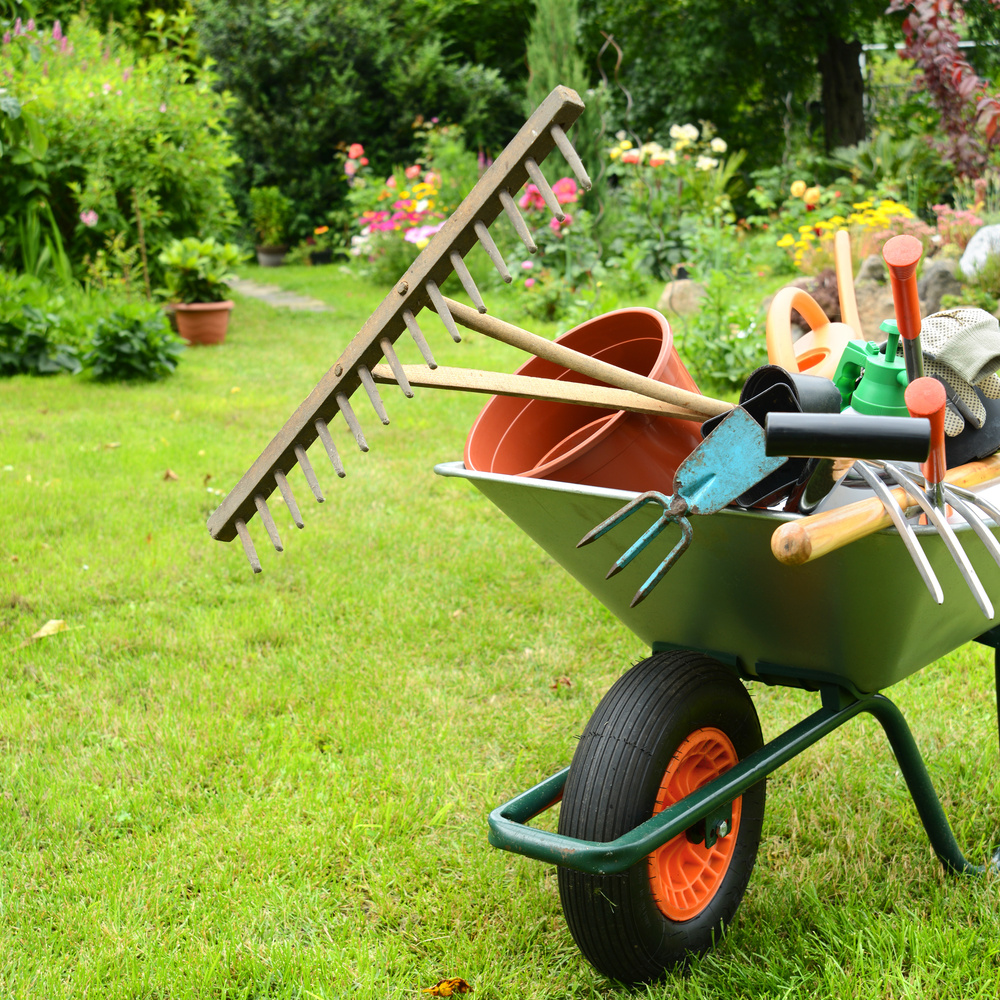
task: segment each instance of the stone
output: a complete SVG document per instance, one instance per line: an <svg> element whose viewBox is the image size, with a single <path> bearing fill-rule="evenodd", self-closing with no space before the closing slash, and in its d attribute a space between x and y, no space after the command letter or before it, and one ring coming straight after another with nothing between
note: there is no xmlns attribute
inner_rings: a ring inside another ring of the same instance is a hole
<svg viewBox="0 0 1000 1000"><path fill-rule="evenodd" d="M672 314L682 316L690 315L698 311L701 301L706 296L706 289L704 285L691 279L684 278L669 282L665 287L657 303L657 310L665 315Z"/></svg>
<svg viewBox="0 0 1000 1000"><path fill-rule="evenodd" d="M936 258L926 264L922 275L918 282L918 293L921 303L921 312L924 317L941 310L941 298L946 295L962 295L962 285L955 276L957 262L953 260Z"/></svg>
<svg viewBox="0 0 1000 1000"><path fill-rule="evenodd" d="M959 262L959 267L966 280L974 278L982 268L987 258L992 255L1000 254L1000 224L981 226L971 238Z"/></svg>
<svg viewBox="0 0 1000 1000"><path fill-rule="evenodd" d="M867 282L883 284L887 281L887 274L885 264L883 258L877 255L869 255L862 263L857 276L855 280L856 284Z"/></svg>
<svg viewBox="0 0 1000 1000"><path fill-rule="evenodd" d="M860 323L866 339L880 342L886 340L886 334L879 329L882 322L895 317L895 307L890 285L869 281L855 283L855 295Z"/></svg>

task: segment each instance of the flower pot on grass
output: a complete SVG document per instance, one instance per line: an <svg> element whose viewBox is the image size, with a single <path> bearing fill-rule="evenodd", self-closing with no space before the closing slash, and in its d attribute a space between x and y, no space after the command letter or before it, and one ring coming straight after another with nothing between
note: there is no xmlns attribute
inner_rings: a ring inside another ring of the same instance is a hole
<svg viewBox="0 0 1000 1000"><path fill-rule="evenodd" d="M281 266L288 251L288 246L258 246L256 249L256 254L259 266L264 267L274 267Z"/></svg>
<svg viewBox="0 0 1000 1000"><path fill-rule="evenodd" d="M260 242L256 249L258 262L263 267L281 266L288 249L286 241L288 224L292 213L293 203L274 186L250 188L251 222Z"/></svg>
<svg viewBox="0 0 1000 1000"><path fill-rule="evenodd" d="M231 299L219 302L205 303L175 303L174 312L179 335L189 344L194 345L220 344L224 341L228 326L231 311L235 305Z"/></svg>

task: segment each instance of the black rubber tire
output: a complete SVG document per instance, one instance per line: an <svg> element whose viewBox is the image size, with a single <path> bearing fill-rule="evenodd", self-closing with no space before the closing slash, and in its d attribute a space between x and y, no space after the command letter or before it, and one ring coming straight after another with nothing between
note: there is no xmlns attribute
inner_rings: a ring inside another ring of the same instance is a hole
<svg viewBox="0 0 1000 1000"><path fill-rule="evenodd" d="M620 678L605 695L583 732L570 768L560 812L558 833L591 841L611 841L652 816L659 786L677 748L692 733L702 727L716 727L729 738L740 760L763 745L757 712L743 682L718 663L700 653L677 651L652 655ZM645 859L620 876L592 876L561 867L558 872L560 896L567 924L583 956L602 974L625 983L650 982L712 946L734 918L750 877L757 854L765 805L765 782L761 781L742 796L742 813L732 860L714 896L699 915L679 922L667 918L655 902Z"/></svg>

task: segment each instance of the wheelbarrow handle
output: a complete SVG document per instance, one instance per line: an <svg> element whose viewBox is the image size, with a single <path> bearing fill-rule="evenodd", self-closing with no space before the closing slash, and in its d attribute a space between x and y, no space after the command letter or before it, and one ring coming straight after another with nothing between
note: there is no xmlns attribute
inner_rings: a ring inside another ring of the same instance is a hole
<svg viewBox="0 0 1000 1000"><path fill-rule="evenodd" d="M771 550L777 560L787 565L800 565L814 560L863 537L890 526L892 522L880 499L873 497L843 507L783 523L772 535ZM969 488L1000 477L1000 453L947 471L943 481L949 485ZM892 490L893 498L902 507L911 506L909 494L902 488Z"/></svg>

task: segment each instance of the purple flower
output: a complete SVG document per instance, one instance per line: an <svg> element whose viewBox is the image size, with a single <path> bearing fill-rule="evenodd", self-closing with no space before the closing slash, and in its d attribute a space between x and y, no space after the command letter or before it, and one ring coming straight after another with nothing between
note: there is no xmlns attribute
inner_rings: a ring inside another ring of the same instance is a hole
<svg viewBox="0 0 1000 1000"><path fill-rule="evenodd" d="M55 20L52 31L52 39L56 42L60 41L64 36L61 27L60 20Z"/></svg>
<svg viewBox="0 0 1000 1000"><path fill-rule="evenodd" d="M2 40L4 45L10 44L12 37L10 31L6 31L3 36Z"/></svg>
<svg viewBox="0 0 1000 1000"><path fill-rule="evenodd" d="M82 223L89 228L94 227L98 221L98 216L95 210L90 209L81 212L79 217Z"/></svg>

